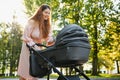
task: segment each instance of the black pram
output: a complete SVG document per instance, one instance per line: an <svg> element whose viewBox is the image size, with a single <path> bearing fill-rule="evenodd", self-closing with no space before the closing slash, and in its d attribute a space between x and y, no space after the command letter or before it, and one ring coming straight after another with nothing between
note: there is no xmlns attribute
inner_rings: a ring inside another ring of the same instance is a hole
<svg viewBox="0 0 120 80"><path fill-rule="evenodd" d="M69 67L73 69L74 68L76 72L78 72L88 80L91 80L88 77L77 68L76 67L76 66L81 65L82 65L88 61L88 59L91 47L90 46L90 45L87 34L84 31L81 27L75 24L72 24L65 26L58 34L56 38L55 44L52 46L46 48L46 49L38 51L37 49L37 51L34 49L29 47L29 50L35 54L36 56L37 54L38 63L41 65L47 65L51 70L52 68L54 72L58 73L60 77L59 76L58 80L81 80L79 79L72 79L72 78L70 79L62 74L61 72L56 69L56 67ZM43 46L45 45L37 44L39 46ZM49 78L47 79L49 80Z"/></svg>

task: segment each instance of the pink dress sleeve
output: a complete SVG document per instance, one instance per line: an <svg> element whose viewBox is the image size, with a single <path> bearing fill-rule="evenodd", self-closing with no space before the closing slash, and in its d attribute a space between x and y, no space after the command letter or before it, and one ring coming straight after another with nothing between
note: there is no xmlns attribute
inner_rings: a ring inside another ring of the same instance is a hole
<svg viewBox="0 0 120 80"><path fill-rule="evenodd" d="M32 28L33 25L32 25L29 21L25 27L24 32L22 38L22 40L28 44L30 46L34 45L35 44L32 38L31 37L31 33L33 29Z"/></svg>
<svg viewBox="0 0 120 80"><path fill-rule="evenodd" d="M51 32L49 34L47 39L46 40L48 47L49 45L50 42L50 45L53 45L54 41L52 34L52 29Z"/></svg>

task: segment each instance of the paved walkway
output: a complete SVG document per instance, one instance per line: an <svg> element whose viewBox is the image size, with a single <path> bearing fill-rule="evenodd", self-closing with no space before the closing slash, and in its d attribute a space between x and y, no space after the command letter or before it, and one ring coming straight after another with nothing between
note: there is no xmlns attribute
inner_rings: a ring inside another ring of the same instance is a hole
<svg viewBox="0 0 120 80"><path fill-rule="evenodd" d="M120 80L120 78L100 78L94 79L96 78L92 79L94 78L90 79L91 80ZM17 78L2 78L4 79L0 79L1 80L20 80ZM40 79L38 80L48 80L44 78ZM83 79L79 79L82 80L87 80L85 79L81 78ZM49 79L52 80L58 80L56 79Z"/></svg>

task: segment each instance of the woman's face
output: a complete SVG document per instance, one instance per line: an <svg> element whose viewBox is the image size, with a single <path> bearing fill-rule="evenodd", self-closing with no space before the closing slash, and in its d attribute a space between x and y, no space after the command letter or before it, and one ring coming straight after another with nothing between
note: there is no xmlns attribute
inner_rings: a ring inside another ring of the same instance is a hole
<svg viewBox="0 0 120 80"><path fill-rule="evenodd" d="M50 9L48 8L43 11L43 16L44 20L47 20L50 16Z"/></svg>

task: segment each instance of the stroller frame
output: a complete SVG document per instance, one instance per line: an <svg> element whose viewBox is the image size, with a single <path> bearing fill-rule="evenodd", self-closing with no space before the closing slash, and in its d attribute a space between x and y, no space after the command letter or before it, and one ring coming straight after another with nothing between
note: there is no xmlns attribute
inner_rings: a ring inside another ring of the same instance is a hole
<svg viewBox="0 0 120 80"><path fill-rule="evenodd" d="M61 79L58 80L64 80L62 79L67 80L76 80L74 79L67 79L69 78L65 76L61 73L63 72L61 72L57 69L56 68L53 64L53 63L48 60L48 59L38 52L32 47L31 48L28 44L27 47L28 47L30 52L34 51L35 52L37 53L33 53L38 56L46 62L47 66L51 69L53 69L53 71L59 75L59 76L63 78ZM75 69L75 71L79 73L79 75L83 76L86 80L90 80L88 76L87 76L81 71L75 66L77 65L71 65L70 69L71 67L71 69ZM35 45L40 46L48 48L47 46L41 44L37 44ZM51 79L50 78L50 74L47 75L47 80ZM71 76L70 74L69 76ZM80 80L80 78L78 79Z"/></svg>

